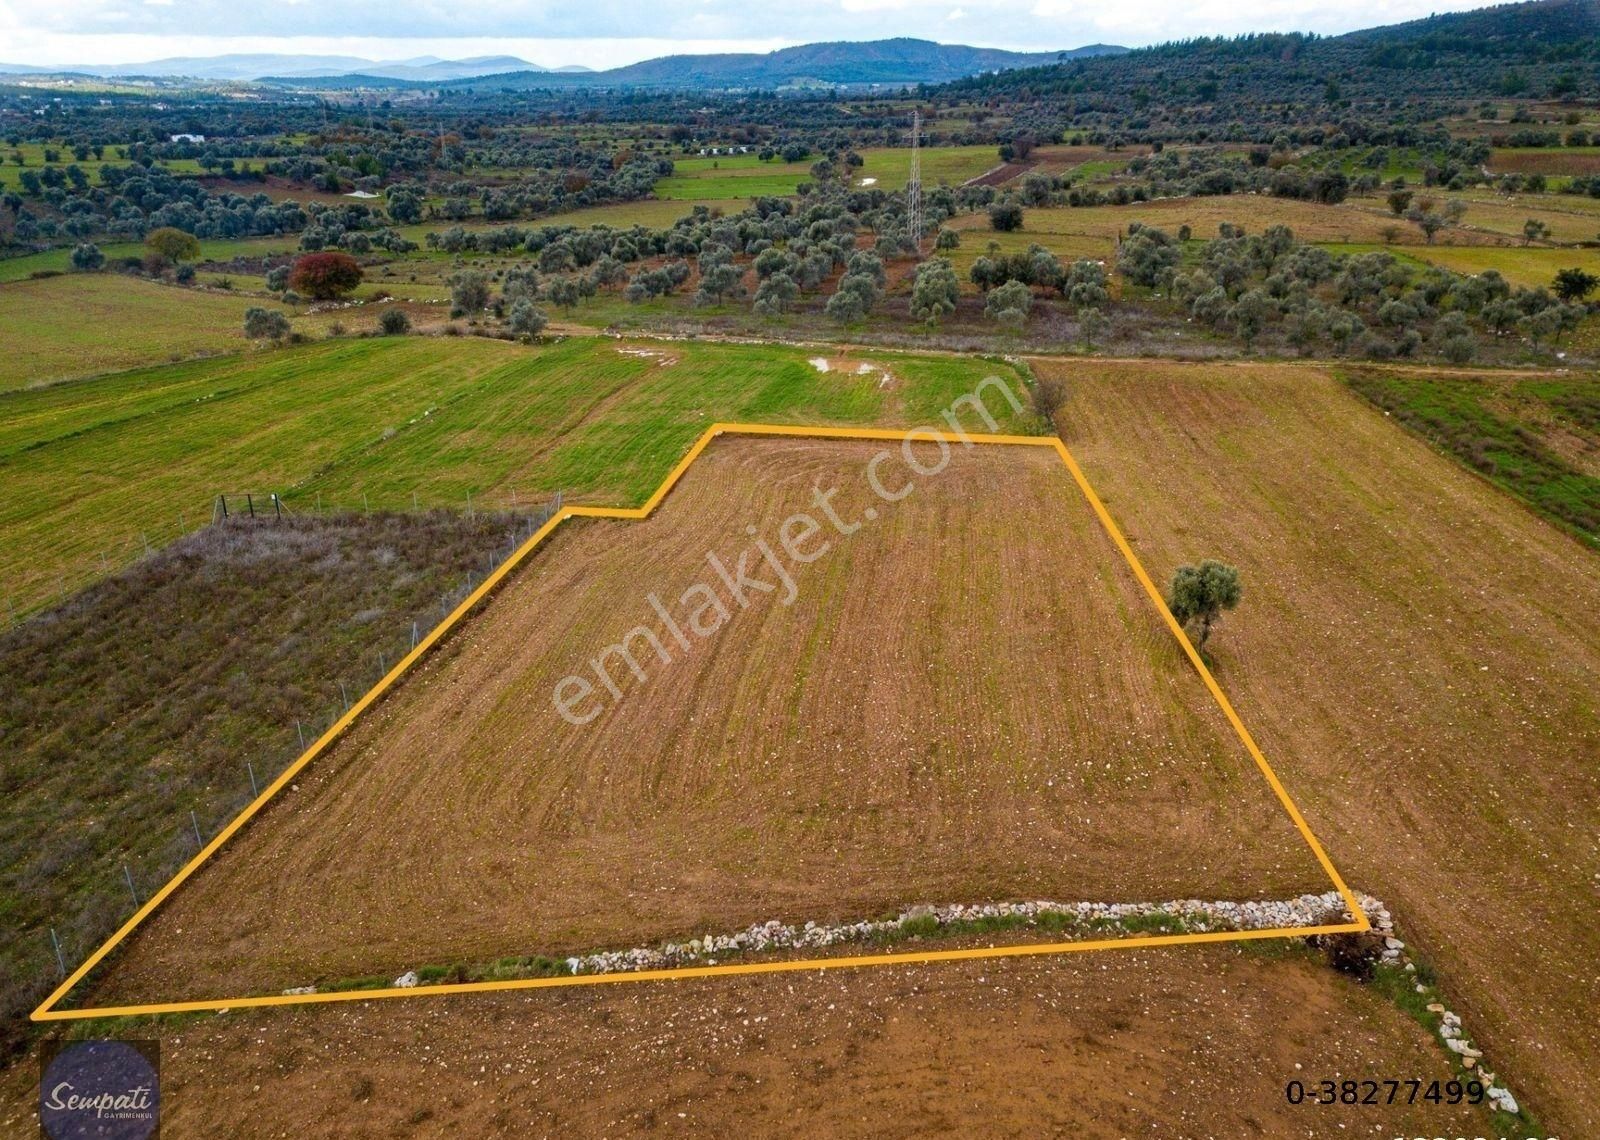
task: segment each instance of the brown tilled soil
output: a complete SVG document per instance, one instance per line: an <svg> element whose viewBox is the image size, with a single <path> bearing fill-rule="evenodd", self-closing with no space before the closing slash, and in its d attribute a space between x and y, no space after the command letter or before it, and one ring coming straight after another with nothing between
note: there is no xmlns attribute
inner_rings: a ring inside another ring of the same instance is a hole
<svg viewBox="0 0 1600 1140"><path fill-rule="evenodd" d="M1065 437L1158 579L1183 562L1216 555L1240 567L1246 596L1212 638L1218 676L1346 876L1385 899L1458 993L1481 1044L1553 1133L1600 1136L1600 1033L1600 926L1594 922L1600 864L1600 558L1492 487L1406 434L1320 369L1271 365L1039 364L1068 378L1073 398L1059 420Z"/></svg>
<svg viewBox="0 0 1600 1140"><path fill-rule="evenodd" d="M1181 947L927 967L899 967L458 998L426 997L345 1006L207 1016L163 1026L163 1137L586 1137L794 1137L1059 1136L1090 1140L1126 1138L1492 1136L1486 1112L1461 1105L1290 1106L1284 1094L1289 1081L1451 1079L1444 1052L1394 1006L1316 962L1230 947ZM32 1061L0 1080L0 1132L32 1136Z"/></svg>
<svg viewBox="0 0 1600 1140"><path fill-rule="evenodd" d="M1491 157L1489 167L1492 172L1542 173L1553 176L1588 176L1600 172L1600 154L1589 152L1572 153L1560 150L1499 150Z"/></svg>
<svg viewBox="0 0 1600 1140"><path fill-rule="evenodd" d="M922 902L1008 898L1131 899L1281 897L1329 885L1051 450L994 446L959 455L898 504L878 503L865 486L865 465L880 445L767 439L718 441L649 521L567 523L485 610L155 915L93 998L132 1001L223 997L433 964L643 944L766 920L859 918ZM774 542L781 520L802 509L816 512L832 548L801 571L794 606L757 596L716 634L682 651L646 602L651 591L686 625L682 593L702 581L733 605L705 558L713 550L731 567L757 534ZM590 698L577 711L606 710L582 728L556 716L551 690L641 621L656 629L674 661L663 666L639 637L644 683L627 676L620 703ZM811 504L814 488L836 487L838 516L855 521L875 501L879 519L842 538ZM879 470L889 488L904 482L899 457Z"/></svg>

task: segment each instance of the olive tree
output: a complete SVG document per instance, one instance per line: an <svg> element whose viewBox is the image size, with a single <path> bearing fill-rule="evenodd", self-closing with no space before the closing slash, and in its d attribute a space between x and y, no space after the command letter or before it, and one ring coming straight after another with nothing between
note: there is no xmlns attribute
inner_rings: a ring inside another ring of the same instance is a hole
<svg viewBox="0 0 1600 1140"><path fill-rule="evenodd" d="M1242 593L1238 570L1219 561L1207 559L1197 566L1185 565L1176 571L1169 587L1167 605L1173 616L1191 636L1197 648L1204 648L1212 627L1224 610L1231 610L1237 606Z"/></svg>
<svg viewBox="0 0 1600 1140"><path fill-rule="evenodd" d="M949 260L942 257L936 257L917 267L910 306L912 315L933 325L942 317L955 311L959 295L959 281Z"/></svg>
<svg viewBox="0 0 1600 1140"><path fill-rule="evenodd" d="M490 300L490 284L487 275L478 270L463 270L452 276L449 282L451 291L451 316L474 315L487 307Z"/></svg>
<svg viewBox="0 0 1600 1140"><path fill-rule="evenodd" d="M511 307L508 320L508 326L511 332L521 337L533 337L539 335L547 325L549 319L529 300L524 298L516 301Z"/></svg>
<svg viewBox="0 0 1600 1140"><path fill-rule="evenodd" d="M1026 321L1033 302L1032 290L1020 280L1012 280L990 291L985 302L985 315L1001 323L1021 327Z"/></svg>

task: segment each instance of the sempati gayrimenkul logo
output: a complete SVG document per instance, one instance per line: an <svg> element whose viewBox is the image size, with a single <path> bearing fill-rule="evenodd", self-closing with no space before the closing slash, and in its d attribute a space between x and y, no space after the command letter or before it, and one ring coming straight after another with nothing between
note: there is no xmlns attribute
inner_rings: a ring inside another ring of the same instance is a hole
<svg viewBox="0 0 1600 1140"><path fill-rule="evenodd" d="M96 1040L47 1044L42 1054L39 1099L40 1134L50 1140L156 1140L159 1136L160 1096L158 1046L156 1042Z"/></svg>

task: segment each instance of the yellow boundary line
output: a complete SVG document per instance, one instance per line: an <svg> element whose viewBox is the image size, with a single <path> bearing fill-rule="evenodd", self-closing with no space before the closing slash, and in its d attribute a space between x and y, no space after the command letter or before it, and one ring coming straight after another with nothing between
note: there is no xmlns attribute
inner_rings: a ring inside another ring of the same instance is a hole
<svg viewBox="0 0 1600 1140"><path fill-rule="evenodd" d="M709 426L641 508L569 507L554 515L230 822L53 991L31 1015L33 1021L55 1021L497 991L915 963L1207 943L1369 931L1370 921L1179 623L1121 531L1064 443L1057 437L955 434L929 429L899 430L720 423ZM723 434L901 442L935 442L1050 447L1056 451L1097 516L1343 900L1354 922L1319 926L1136 937L1132 938L749 963L644 971L394 988L70 1009L54 1008L76 985L304 769L338 739L363 712L381 698L568 518L647 519L712 441Z"/></svg>

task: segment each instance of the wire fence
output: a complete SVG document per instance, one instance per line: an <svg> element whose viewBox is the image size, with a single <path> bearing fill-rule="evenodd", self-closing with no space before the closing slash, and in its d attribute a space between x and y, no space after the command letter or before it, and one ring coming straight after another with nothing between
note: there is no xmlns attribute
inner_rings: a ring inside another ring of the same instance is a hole
<svg viewBox="0 0 1600 1140"><path fill-rule="evenodd" d="M71 972L69 965L86 957L227 825L344 716L355 703L393 669L563 507L563 497L559 490L550 500L509 513L497 504L488 508L468 497L462 506L469 516L480 510L507 514L506 539L433 603L400 628L394 629L358 661L351 662L323 691L338 691L338 701L324 709L308 709L282 726L281 747L239 757L237 778L231 787L208 786L205 798L173 817L171 838L162 851L122 862L111 891L91 890L85 893L92 898L126 897L127 905L113 914L73 915L66 939L56 925L49 928L50 953L62 979ZM217 521L253 518L267 524L292 512L282 497L269 492L217 495L211 517ZM311 508L325 514L349 514L349 510L324 503L318 497Z"/></svg>

